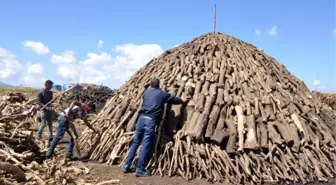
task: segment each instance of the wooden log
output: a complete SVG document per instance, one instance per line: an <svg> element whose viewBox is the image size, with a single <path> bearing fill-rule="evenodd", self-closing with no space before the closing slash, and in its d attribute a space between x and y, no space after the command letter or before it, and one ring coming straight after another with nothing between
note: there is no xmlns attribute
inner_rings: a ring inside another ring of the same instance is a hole
<svg viewBox="0 0 336 185"><path fill-rule="evenodd" d="M196 110L200 112L203 112L204 110L205 99L205 95L201 93L201 94L198 95L197 101L195 107Z"/></svg>
<svg viewBox="0 0 336 185"><path fill-rule="evenodd" d="M283 143L284 142L281 138L280 134L278 133L274 127L274 123L273 122L269 122L267 125L268 132L269 134L269 138L272 142L273 144L277 144L279 145Z"/></svg>
<svg viewBox="0 0 336 185"><path fill-rule="evenodd" d="M217 96L216 101L216 105L220 107L222 107L224 104L224 90L222 88L218 88Z"/></svg>
<svg viewBox="0 0 336 185"><path fill-rule="evenodd" d="M214 104L215 103L216 97L212 96L207 96L206 99L204 107L203 113L209 115Z"/></svg>
<svg viewBox="0 0 336 185"><path fill-rule="evenodd" d="M227 107L227 106L224 106L220 112L220 114L219 119L217 123L216 128L211 138L211 141L219 145L222 143L224 139L226 139L229 135L228 136L228 132L225 128L226 111Z"/></svg>
<svg viewBox="0 0 336 185"><path fill-rule="evenodd" d="M197 123L197 119L198 120L200 116L200 112L196 110L195 110L192 115L192 118L191 118L187 132L187 133L189 136L193 136L193 131Z"/></svg>
<svg viewBox="0 0 336 185"><path fill-rule="evenodd" d="M307 130L305 130L303 124L305 123L301 123L297 115L296 114L292 114L291 117L294 123L298 129L305 142L309 142L310 140L310 138L309 138Z"/></svg>
<svg viewBox="0 0 336 185"><path fill-rule="evenodd" d="M238 132L236 126L234 122L233 117L232 117L227 120L227 125L229 132L229 139L227 143L226 149L227 153L235 153L237 148L236 142L238 134Z"/></svg>
<svg viewBox="0 0 336 185"><path fill-rule="evenodd" d="M165 128L165 132L168 136L173 137L173 135L177 133L177 131L181 129L182 114L183 110L183 105L172 105L169 113L167 123Z"/></svg>
<svg viewBox="0 0 336 185"><path fill-rule="evenodd" d="M285 120L283 115L281 114L277 114L277 121L274 122L274 126L275 126L286 143L289 148L293 147L293 151L298 152L299 150L300 144L300 140L297 134L297 130L288 124L289 123Z"/></svg>
<svg viewBox="0 0 336 185"><path fill-rule="evenodd" d="M247 115L246 117L247 133L245 142L244 147L244 148L249 149L258 149L259 147L258 141L257 140L256 127L254 115L250 114L251 115Z"/></svg>
<svg viewBox="0 0 336 185"><path fill-rule="evenodd" d="M210 139L212 136L215 129L216 125L220 112L220 108L216 105L214 106L213 107L209 117L209 121L206 131L205 135L205 139Z"/></svg>
<svg viewBox="0 0 336 185"><path fill-rule="evenodd" d="M238 149L236 150L240 151L243 150L244 146L244 132L245 134L244 127L244 122L245 117L242 111L242 110L241 106L236 105L235 108L236 114L238 119L237 122L238 139Z"/></svg>
<svg viewBox="0 0 336 185"><path fill-rule="evenodd" d="M128 123L126 128L126 132L134 131L135 127L139 114L139 112L141 108L142 104L142 99L140 104L141 105L139 105L137 110L133 115L131 119Z"/></svg>
<svg viewBox="0 0 336 185"><path fill-rule="evenodd" d="M209 96L209 94L210 80L209 82L208 80L206 81L205 82L202 87L202 93L207 96L208 94Z"/></svg>
<svg viewBox="0 0 336 185"><path fill-rule="evenodd" d="M124 99L120 107L120 108L116 113L115 117L112 119L116 122L120 121L120 120L122 116L125 112L128 106L129 106L130 100L129 98L125 98L125 101Z"/></svg>
<svg viewBox="0 0 336 185"><path fill-rule="evenodd" d="M6 174L10 174L15 178L17 182L22 182L26 180L26 176L24 172L18 167L8 163L2 162L0 162L0 171L4 171Z"/></svg>
<svg viewBox="0 0 336 185"><path fill-rule="evenodd" d="M209 115L204 113L202 113L198 118L198 119L194 128L191 134L189 135L191 136L197 140L198 140L202 141L204 138L204 132L208 122Z"/></svg>

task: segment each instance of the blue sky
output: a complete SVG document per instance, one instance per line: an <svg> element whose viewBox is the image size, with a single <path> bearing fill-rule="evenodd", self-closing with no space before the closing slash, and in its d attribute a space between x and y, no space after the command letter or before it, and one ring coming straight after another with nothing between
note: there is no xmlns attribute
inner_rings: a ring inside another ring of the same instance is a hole
<svg viewBox="0 0 336 185"><path fill-rule="evenodd" d="M274 57L288 68L290 72L302 80L311 88L319 88L325 91L336 91L335 69L335 37L332 33L335 28L335 0L316 1L291 0L245 0L227 1L203 0L137 1L133 0L113 1L102 0L90 1L67 1L63 0L51 1L32 0L32 1L7 0L1 2L0 20L1 24L0 31L0 81L17 85L23 83L30 86L41 87L47 78L61 84L71 81L88 81L98 83L102 83L111 87L117 87L121 84L135 71L145 63L165 50L188 41L204 33L212 31L213 4L217 3L217 31L237 37L261 48L269 55ZM97 44L99 40L103 41L100 48Z"/></svg>

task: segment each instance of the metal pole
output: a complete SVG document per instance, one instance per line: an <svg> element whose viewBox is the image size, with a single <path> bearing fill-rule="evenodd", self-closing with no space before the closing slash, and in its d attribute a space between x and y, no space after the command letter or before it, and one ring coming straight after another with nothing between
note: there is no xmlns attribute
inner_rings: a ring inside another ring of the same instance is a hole
<svg viewBox="0 0 336 185"><path fill-rule="evenodd" d="M214 6L214 20L213 29L213 33L216 33L216 3Z"/></svg>

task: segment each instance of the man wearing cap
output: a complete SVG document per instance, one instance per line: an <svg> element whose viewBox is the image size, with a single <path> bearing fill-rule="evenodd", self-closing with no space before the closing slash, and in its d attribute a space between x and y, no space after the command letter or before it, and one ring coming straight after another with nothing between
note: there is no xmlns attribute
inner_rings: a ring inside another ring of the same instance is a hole
<svg viewBox="0 0 336 185"><path fill-rule="evenodd" d="M142 142L142 146L136 168L136 177L143 177L151 175L145 171L147 161L150 156L151 151L153 147L153 142L155 135L155 129L156 125L160 122L163 117L165 103L176 104L182 104L187 103L188 97L183 96L179 98L170 94L167 92L160 89L160 81L157 79L152 79L150 84L151 88L147 89L144 93L142 106L141 104L140 114L136 124L136 131L124 168L124 172L129 173L135 171L131 167L134 158L137 150Z"/></svg>
<svg viewBox="0 0 336 185"><path fill-rule="evenodd" d="M65 110L64 113L61 113L58 119L59 126L58 127L57 132L51 143L46 156L48 158L52 157L53 154L57 144L62 138L65 132L69 133L70 139L67 154L66 153L67 158L71 159L71 160L75 159L73 156L73 149L75 145L74 140L78 138L78 134L73 123L74 120L78 118L83 120L85 125L87 126L96 133L98 132L91 126L87 120L88 113L95 112L96 107L94 106L96 105L91 102L88 104L81 103L74 101L70 106L70 107ZM69 126L74 133L74 137L72 134L69 130Z"/></svg>
<svg viewBox="0 0 336 185"><path fill-rule="evenodd" d="M48 106L41 110L40 113L41 120L40 125L38 130L37 139L41 139L43 130L45 126L45 122L47 122L48 127L49 131L49 141L51 141L53 137L52 126L52 111L50 106ZM53 93L51 90L53 83L51 80L47 80L45 83L45 88L37 94L37 103L42 107L53 99Z"/></svg>

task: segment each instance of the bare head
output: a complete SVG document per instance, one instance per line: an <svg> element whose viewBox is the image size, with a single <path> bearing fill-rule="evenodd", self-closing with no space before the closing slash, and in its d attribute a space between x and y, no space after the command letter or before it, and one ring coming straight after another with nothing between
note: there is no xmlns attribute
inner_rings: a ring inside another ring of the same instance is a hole
<svg viewBox="0 0 336 185"><path fill-rule="evenodd" d="M53 82L51 80L47 80L45 83L45 89L50 90L52 88Z"/></svg>
<svg viewBox="0 0 336 185"><path fill-rule="evenodd" d="M154 78L154 79L151 80L150 86L153 88L160 88L160 83L159 79Z"/></svg>

